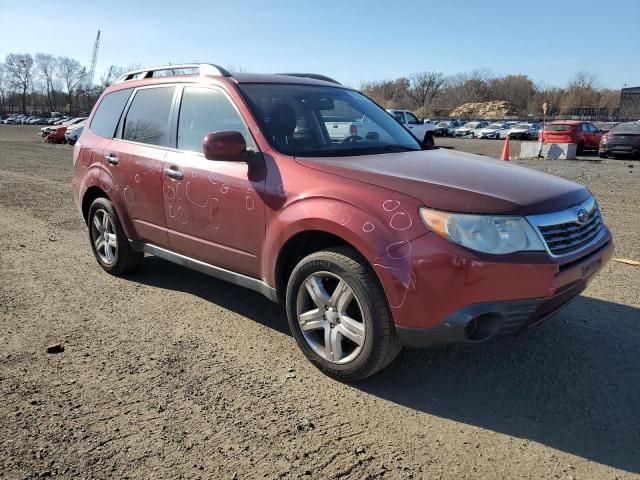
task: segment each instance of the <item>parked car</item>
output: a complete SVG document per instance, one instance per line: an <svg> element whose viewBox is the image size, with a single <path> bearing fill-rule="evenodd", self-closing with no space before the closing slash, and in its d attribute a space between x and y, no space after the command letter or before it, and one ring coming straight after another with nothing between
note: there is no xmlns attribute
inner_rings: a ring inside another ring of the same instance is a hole
<svg viewBox="0 0 640 480"><path fill-rule="evenodd" d="M603 132L596 128L592 123L583 121L562 120L552 122L546 126L542 134L543 141L546 143L574 143L577 147L576 149L578 154L588 149L598 149Z"/></svg>
<svg viewBox="0 0 640 480"><path fill-rule="evenodd" d="M475 135L476 130L480 129L485 127L489 123L482 121L474 121L470 122L466 122L463 126L459 127L454 130L454 137L464 137L469 136L473 138Z"/></svg>
<svg viewBox="0 0 640 480"><path fill-rule="evenodd" d="M44 136L47 143L52 143L57 144L62 143L66 143L65 133L66 133L68 126L56 126Z"/></svg>
<svg viewBox="0 0 640 480"><path fill-rule="evenodd" d="M64 135L66 142L71 145L75 144L80 136L84 128L84 122L82 122L67 128Z"/></svg>
<svg viewBox="0 0 640 480"><path fill-rule="evenodd" d="M608 132L603 135L600 141L599 148L599 154L601 158L606 158L609 156L615 157L623 155L630 155L636 157L640 157L640 122L630 122L619 124L615 126Z"/></svg>
<svg viewBox="0 0 640 480"><path fill-rule="evenodd" d="M406 129L361 93L338 84L299 76L233 74L209 64L168 66L126 73L101 95L73 152L73 197L89 231L89 243L98 264L109 274L123 275L142 264L146 252L254 290L284 305L293 337L309 360L326 374L345 381L364 379L390 364L402 346L423 347L448 343L477 344L499 335L520 332L546 319L580 293L612 255L613 243L594 198L586 188L568 180L506 162L446 149L424 149ZM346 110L369 121L388 138L352 138L336 144L329 137L323 117L343 115ZM170 75L185 70L192 75Z"/></svg>
<svg viewBox="0 0 640 480"><path fill-rule="evenodd" d="M391 114L396 120L408 129L415 138L429 146L434 146L434 136L435 126L430 121L422 122L411 112L407 110L389 109L386 111Z"/></svg>
<svg viewBox="0 0 640 480"><path fill-rule="evenodd" d="M538 139L541 129L540 125L537 123L518 123L509 129L509 139L530 140L534 140Z"/></svg>
<svg viewBox="0 0 640 480"><path fill-rule="evenodd" d="M506 138L509 128L507 124L503 123L492 123L488 125L475 131L475 137L483 139L483 138L492 139L499 139L503 136Z"/></svg>
<svg viewBox="0 0 640 480"><path fill-rule="evenodd" d="M80 123L85 121L87 117L79 117L75 118L68 118L61 123L57 122L52 125L44 127L40 129L40 135L44 137L56 130L60 126L69 127Z"/></svg>
<svg viewBox="0 0 640 480"><path fill-rule="evenodd" d="M341 115L329 115L323 114L322 118L332 142L339 143L362 140L363 139L368 140L393 141L384 130L379 129L377 124L369 119L365 116L358 116L357 118ZM419 140L430 146L434 146L433 137L434 126L430 124L424 124L419 120L410 112L403 110L387 110L394 118L408 129L413 136ZM305 120L296 124L296 134L302 135L307 129Z"/></svg>
<svg viewBox="0 0 640 480"><path fill-rule="evenodd" d="M461 125L456 121L441 121L435 125L434 136L450 137L454 135L454 130Z"/></svg>

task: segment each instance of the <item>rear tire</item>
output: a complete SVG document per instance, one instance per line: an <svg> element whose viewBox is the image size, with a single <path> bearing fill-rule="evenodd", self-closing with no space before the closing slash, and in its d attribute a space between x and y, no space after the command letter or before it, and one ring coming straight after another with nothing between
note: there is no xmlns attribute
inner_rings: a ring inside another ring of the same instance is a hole
<svg viewBox="0 0 640 480"><path fill-rule="evenodd" d="M366 261L351 247L337 247L314 253L302 259L294 269L288 281L285 304L289 325L294 338L309 361L327 375L337 380L349 382L361 380L378 372L394 360L401 349L384 292L375 274Z"/></svg>
<svg viewBox="0 0 640 480"><path fill-rule="evenodd" d="M139 268L143 261L144 253L135 251L128 240L111 201L106 198L96 198L90 206L88 217L88 224L89 238L94 255L100 266L107 272L113 275L120 276Z"/></svg>

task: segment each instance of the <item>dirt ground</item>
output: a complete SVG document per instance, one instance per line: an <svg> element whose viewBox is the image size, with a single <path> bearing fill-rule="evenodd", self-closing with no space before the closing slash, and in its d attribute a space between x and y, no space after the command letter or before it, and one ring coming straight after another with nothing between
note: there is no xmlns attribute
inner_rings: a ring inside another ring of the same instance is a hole
<svg viewBox="0 0 640 480"><path fill-rule="evenodd" d="M149 256L142 271L123 280L103 273L91 254L85 229L70 195L71 147L45 145L36 134L37 127L0 126L0 322L4 338L0 347L0 479L60 478L203 479L286 478L573 479L640 479L640 268L612 261L584 293L556 317L523 336L504 338L473 348L446 348L403 352L394 364L377 376L356 385L343 385L323 376L306 361L292 339L279 307L257 294ZM597 197L616 241L616 256L640 260L640 161L590 161L529 161L524 164L585 183ZM447 139L447 146L497 155L503 142ZM65 353L46 354L46 346L63 341Z"/></svg>

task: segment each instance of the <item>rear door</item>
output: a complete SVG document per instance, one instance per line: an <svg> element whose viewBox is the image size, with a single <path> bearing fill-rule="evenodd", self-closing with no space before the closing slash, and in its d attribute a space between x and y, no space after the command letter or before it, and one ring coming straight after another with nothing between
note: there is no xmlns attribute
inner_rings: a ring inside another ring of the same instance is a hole
<svg viewBox="0 0 640 480"><path fill-rule="evenodd" d="M240 113L224 90L214 86L183 86L180 102L176 102L175 147L164 159L164 177L163 181L164 213L172 250L207 263L255 277L260 275L259 254L265 237L264 168L260 165L250 165L246 162L207 160L203 154L203 139L207 134L220 131L239 131L244 137L249 151L257 152L257 147Z"/></svg>
<svg viewBox="0 0 640 480"><path fill-rule="evenodd" d="M162 167L169 143L169 131L171 114L176 90L175 86L159 86L143 87L136 89L126 108L115 139L106 146L104 154L116 181L115 189L121 196L124 205L136 231L138 239L164 247L168 246L162 191Z"/></svg>

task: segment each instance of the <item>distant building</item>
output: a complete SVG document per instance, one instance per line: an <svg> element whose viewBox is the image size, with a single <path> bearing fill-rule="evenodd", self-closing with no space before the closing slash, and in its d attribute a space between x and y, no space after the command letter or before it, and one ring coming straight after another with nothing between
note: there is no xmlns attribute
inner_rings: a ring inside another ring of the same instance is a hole
<svg viewBox="0 0 640 480"><path fill-rule="evenodd" d="M617 117L623 120L635 120L640 119L640 87L633 87L631 88L623 88L621 92L620 106Z"/></svg>

